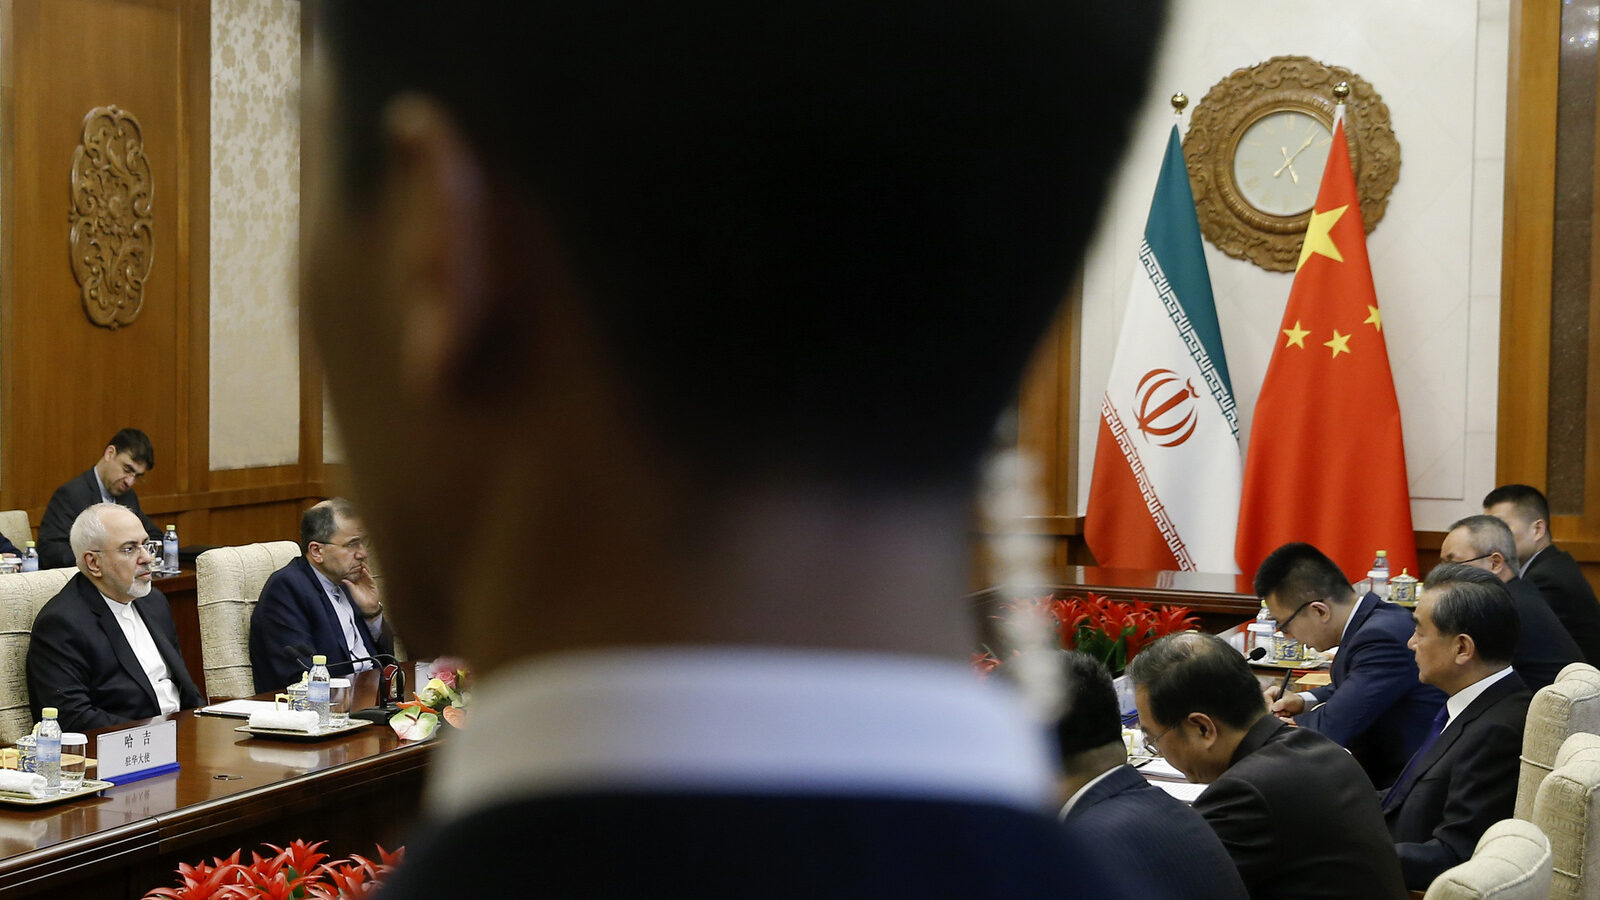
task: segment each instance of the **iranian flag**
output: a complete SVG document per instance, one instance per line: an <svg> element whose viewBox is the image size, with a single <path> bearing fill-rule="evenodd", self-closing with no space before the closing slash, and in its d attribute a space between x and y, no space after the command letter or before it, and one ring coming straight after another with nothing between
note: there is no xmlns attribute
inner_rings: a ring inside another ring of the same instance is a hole
<svg viewBox="0 0 1600 900"><path fill-rule="evenodd" d="M1171 134L1140 247L1133 282L1104 397L1085 528L1087 543L1100 566L1237 573L1235 534L1240 494L1240 463L1235 406L1181 142L1175 125Z"/></svg>

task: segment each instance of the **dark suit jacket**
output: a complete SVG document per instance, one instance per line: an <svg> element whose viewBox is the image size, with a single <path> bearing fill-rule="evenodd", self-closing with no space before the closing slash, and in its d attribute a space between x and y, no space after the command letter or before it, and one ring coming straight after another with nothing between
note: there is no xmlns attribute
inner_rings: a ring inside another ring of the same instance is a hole
<svg viewBox="0 0 1600 900"><path fill-rule="evenodd" d="M1233 859L1253 900L1329 898L1404 898L1400 866L1377 797L1363 771L1343 748L1313 730L1298 728L1267 714L1248 731L1227 768L1196 800L1193 807L1210 823Z"/></svg>
<svg viewBox="0 0 1600 900"><path fill-rule="evenodd" d="M1540 590L1526 579L1514 578L1505 585L1510 594L1519 619L1519 634L1512 665L1531 692L1553 683L1557 674L1569 663L1585 661L1585 656L1545 600Z"/></svg>
<svg viewBox="0 0 1600 900"><path fill-rule="evenodd" d="M64 731L83 731L161 715L155 692L116 619L93 583L80 571L42 609L34 621L26 662L30 705L36 721L43 706L56 706ZM145 623L178 689L182 709L203 705L204 699L189 675L179 648L167 599L153 588L148 596L132 601L135 609Z"/></svg>
<svg viewBox="0 0 1600 900"><path fill-rule="evenodd" d="M298 680L306 667L295 660L297 654L288 648L298 644L310 647L312 653L326 655L331 675L347 674L352 670L351 658L338 617L309 562L302 556L292 560L270 577L264 585L251 618L250 637L250 656L256 692L277 691ZM375 640L357 610L357 631L366 647L366 655L393 654L393 637L386 622Z"/></svg>
<svg viewBox="0 0 1600 900"><path fill-rule="evenodd" d="M994 805L909 797L641 792L589 793L513 801L475 813L407 841L407 861L384 886L384 900L449 897L596 897L877 898L902 897L1099 898L1133 897L1080 867L1087 848L1075 850L1050 816Z"/></svg>
<svg viewBox="0 0 1600 900"><path fill-rule="evenodd" d="M1525 718L1532 695L1515 672L1495 683L1461 712L1418 760L1414 782L1406 792L1387 799L1384 814L1403 867L1407 887L1423 891L1439 873L1469 858L1483 833L1494 822L1513 815Z"/></svg>
<svg viewBox="0 0 1600 900"><path fill-rule="evenodd" d="M70 529L77 516L89 506L102 501L97 477L92 466L91 469L58 487L52 496L39 526L37 548L39 552L41 569L76 566L69 542ZM136 492L131 489L114 500L137 515L151 539L160 539L163 532L142 512Z"/></svg>
<svg viewBox="0 0 1600 900"><path fill-rule="evenodd" d="M1132 898L1186 898L1190 900L1244 900L1249 896L1229 854L1200 814L1149 783L1135 768L1123 764L1080 795L1062 823L1070 839L1095 851L1077 863L1101 874L1106 882L1116 884Z"/></svg>
<svg viewBox="0 0 1600 900"><path fill-rule="evenodd" d="M1557 617L1566 628L1589 663L1600 664L1600 602L1572 556L1552 545L1535 555L1522 577L1537 586Z"/></svg>
<svg viewBox="0 0 1600 900"><path fill-rule="evenodd" d="M1441 690L1420 682L1415 657L1406 644L1415 630L1410 611L1369 593L1358 602L1331 669L1332 684L1313 691L1324 703L1296 717L1297 724L1318 731L1351 751L1376 787L1388 787L1428 735L1434 717L1446 698Z"/></svg>

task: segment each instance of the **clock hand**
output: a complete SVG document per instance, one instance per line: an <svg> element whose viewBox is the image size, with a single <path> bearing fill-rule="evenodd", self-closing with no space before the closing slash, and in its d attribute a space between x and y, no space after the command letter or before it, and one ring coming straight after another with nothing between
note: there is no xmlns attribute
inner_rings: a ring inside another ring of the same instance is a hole
<svg viewBox="0 0 1600 900"><path fill-rule="evenodd" d="M1292 178L1297 185L1298 179L1292 168L1292 163L1298 155L1310 146L1316 135L1312 134L1307 137L1305 141L1292 155L1287 152L1286 148L1280 147L1280 151L1283 155L1285 159L1284 165L1274 172L1274 177L1279 177L1285 169L1289 170Z"/></svg>

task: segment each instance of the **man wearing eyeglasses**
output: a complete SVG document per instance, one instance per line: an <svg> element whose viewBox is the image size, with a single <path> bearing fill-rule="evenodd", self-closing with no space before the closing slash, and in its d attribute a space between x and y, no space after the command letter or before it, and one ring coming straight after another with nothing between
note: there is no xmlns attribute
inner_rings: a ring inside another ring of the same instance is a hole
<svg viewBox="0 0 1600 900"><path fill-rule="evenodd" d="M1413 631L1410 611L1370 593L1359 599L1337 565L1317 548L1305 543L1290 543L1276 549L1260 564L1253 586L1284 633L1321 651L1340 648L1331 668L1331 684L1311 691L1279 697L1277 685L1265 691L1273 713L1322 733L1351 751L1378 789L1389 786L1427 736L1434 716L1446 700L1442 691L1420 682L1415 658L1406 645Z"/></svg>
<svg viewBox="0 0 1600 900"><path fill-rule="evenodd" d="M72 524L70 541L79 571L42 609L34 621L26 663L30 703L35 720L43 707L56 706L64 730L84 731L167 714L205 702L190 676L181 654L168 602L150 583L154 558L144 545L148 535L135 513L115 503L95 503L83 511Z"/></svg>
<svg viewBox="0 0 1600 900"><path fill-rule="evenodd" d="M128 509L138 518L149 539L159 540L162 536L160 529L143 513L134 485L154 467L153 445L145 433L135 428L122 428L110 439L101 456L90 469L62 485L53 493L39 526L38 550L41 568L69 567L77 564L75 549L70 545L69 533L80 513L93 504L103 502L115 503Z"/></svg>
<svg viewBox="0 0 1600 900"><path fill-rule="evenodd" d="M350 502L338 497L310 507L301 518L301 555L273 574L264 585L251 619L250 654L257 692L276 691L298 680L308 665L310 654L326 655L331 674L340 675L371 668L373 663L359 660L393 652L393 635L385 624L382 601L368 566L365 531Z"/></svg>
<svg viewBox="0 0 1600 900"><path fill-rule="evenodd" d="M1464 517L1452 524L1440 547L1440 562L1463 564L1489 573L1504 585L1517 613L1520 629L1512 661L1514 668L1531 692L1553 682L1561 670L1571 663L1585 661L1585 655L1535 585L1519 576L1519 557L1513 533L1504 520L1487 514Z"/></svg>

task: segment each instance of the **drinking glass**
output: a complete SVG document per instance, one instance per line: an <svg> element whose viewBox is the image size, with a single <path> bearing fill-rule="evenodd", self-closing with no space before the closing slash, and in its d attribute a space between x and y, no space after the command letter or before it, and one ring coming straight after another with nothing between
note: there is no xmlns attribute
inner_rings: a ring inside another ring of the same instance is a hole
<svg viewBox="0 0 1600 900"><path fill-rule="evenodd" d="M35 772L35 737L31 733L19 737L16 743L19 752L18 769L23 772Z"/></svg>
<svg viewBox="0 0 1600 900"><path fill-rule="evenodd" d="M350 679L344 678L331 678L330 683L329 699L330 703L330 728L336 729L348 726L353 690Z"/></svg>
<svg viewBox="0 0 1600 900"><path fill-rule="evenodd" d="M156 575L166 574L163 565L162 542L158 540L146 540L143 544L146 551L153 557L152 567L151 572Z"/></svg>
<svg viewBox="0 0 1600 900"><path fill-rule="evenodd" d="M87 764L87 739L84 733L63 733L62 738L61 774L62 792L74 791L80 788L85 777Z"/></svg>

